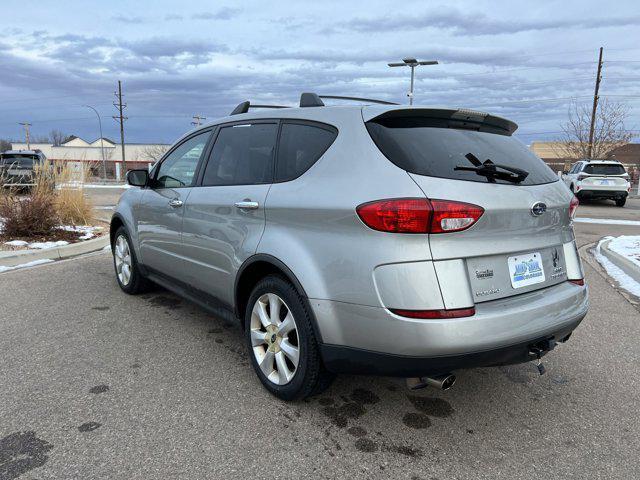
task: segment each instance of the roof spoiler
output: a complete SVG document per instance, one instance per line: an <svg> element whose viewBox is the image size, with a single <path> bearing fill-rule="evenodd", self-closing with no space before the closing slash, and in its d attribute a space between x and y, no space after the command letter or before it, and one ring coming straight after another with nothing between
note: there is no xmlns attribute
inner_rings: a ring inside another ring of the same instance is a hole
<svg viewBox="0 0 640 480"><path fill-rule="evenodd" d="M416 117L420 117L432 119L436 122L446 123L449 128L465 129L481 131L488 131L510 136L517 130L518 125L514 122L504 118L488 114L489 113L465 109L425 108L420 107L388 109L381 111L374 107L370 107L369 111L363 114L365 121L378 120L389 118Z"/></svg>

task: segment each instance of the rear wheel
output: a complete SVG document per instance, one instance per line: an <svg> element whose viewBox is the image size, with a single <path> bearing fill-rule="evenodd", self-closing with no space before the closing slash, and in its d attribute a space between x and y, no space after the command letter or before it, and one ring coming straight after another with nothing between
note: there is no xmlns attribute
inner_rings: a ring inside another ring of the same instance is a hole
<svg viewBox="0 0 640 480"><path fill-rule="evenodd" d="M124 227L120 227L116 232L112 246L116 278L121 289L128 294L136 294L145 292L149 289L150 283L141 273L137 261L128 233Z"/></svg>
<svg viewBox="0 0 640 480"><path fill-rule="evenodd" d="M280 276L273 275L264 278L256 285L250 297L245 315L245 335L252 364L256 373L264 386L273 394L283 400L302 399L320 392L330 385L333 375L324 369L311 322L309 308L305 300L290 283Z"/></svg>
<svg viewBox="0 0 640 480"><path fill-rule="evenodd" d="M615 199L616 206L621 207L623 207L624 206L626 202L626 198Z"/></svg>

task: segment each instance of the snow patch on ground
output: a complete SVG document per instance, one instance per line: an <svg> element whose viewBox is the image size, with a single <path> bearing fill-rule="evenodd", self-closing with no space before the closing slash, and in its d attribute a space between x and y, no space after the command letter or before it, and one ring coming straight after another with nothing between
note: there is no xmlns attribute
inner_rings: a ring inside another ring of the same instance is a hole
<svg viewBox="0 0 640 480"><path fill-rule="evenodd" d="M627 225L640 226L640 221L631 220L605 219L593 218L579 217L574 219L574 223L591 223L598 224L621 225Z"/></svg>
<svg viewBox="0 0 640 480"><path fill-rule="evenodd" d="M103 229L103 227L97 226L60 226L56 228L63 230L73 232L80 233L79 240L87 240L93 238L97 232Z"/></svg>
<svg viewBox="0 0 640 480"><path fill-rule="evenodd" d="M630 260L633 264L640 268L640 236L620 236L611 240L608 246L608 249Z"/></svg>
<svg viewBox="0 0 640 480"><path fill-rule="evenodd" d="M634 295L640 297L640 284L618 267L602 254L601 249L602 243L614 239L614 237L608 236L600 240L596 247L594 255L596 259L604 268L607 272L609 276L617 282L621 288ZM640 237L634 237L639 239Z"/></svg>
<svg viewBox="0 0 640 480"><path fill-rule="evenodd" d="M70 243L64 240L56 241L34 242L29 242L21 240L12 240L4 243L7 245L15 247L26 247L30 249L45 249L54 248L67 245ZM56 227L61 230L79 233L78 240L88 240L95 237L104 228L99 226L73 226L65 225Z"/></svg>
<svg viewBox="0 0 640 480"><path fill-rule="evenodd" d="M21 264L14 266L9 267L5 266L0 266L0 273L4 272L23 268L32 267L38 265L49 263L53 262L55 260L49 259L42 259L40 260L36 260L22 264Z"/></svg>

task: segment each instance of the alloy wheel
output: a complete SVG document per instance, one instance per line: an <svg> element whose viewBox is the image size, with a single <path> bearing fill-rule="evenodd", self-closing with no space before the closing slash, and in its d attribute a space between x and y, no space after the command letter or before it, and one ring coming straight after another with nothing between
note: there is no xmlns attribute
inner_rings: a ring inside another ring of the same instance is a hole
<svg viewBox="0 0 640 480"><path fill-rule="evenodd" d="M282 298L273 293L266 293L258 298L253 307L251 316L250 329L253 354L260 369L269 381L277 385L285 385L292 380L298 368L300 357L300 347L297 326L293 314Z"/></svg>
<svg viewBox="0 0 640 480"><path fill-rule="evenodd" d="M123 286L127 286L131 279L132 262L130 248L127 240L124 235L121 235L116 238L114 253L116 273L120 282Z"/></svg>

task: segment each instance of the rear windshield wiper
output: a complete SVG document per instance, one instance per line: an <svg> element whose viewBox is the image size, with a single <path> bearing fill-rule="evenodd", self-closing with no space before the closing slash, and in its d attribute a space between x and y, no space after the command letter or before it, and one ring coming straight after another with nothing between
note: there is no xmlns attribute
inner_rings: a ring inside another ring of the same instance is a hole
<svg viewBox="0 0 640 480"><path fill-rule="evenodd" d="M466 166L457 166L453 169L456 171L472 171L479 175L484 176L491 182L495 182L495 179L505 180L515 183L520 183L526 179L529 174L527 171L517 168L505 165L493 163L489 158L483 164L477 157L471 153L469 153L464 156L474 165L472 167Z"/></svg>

